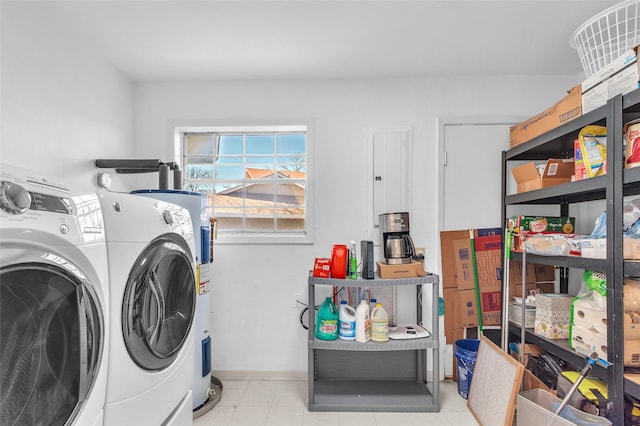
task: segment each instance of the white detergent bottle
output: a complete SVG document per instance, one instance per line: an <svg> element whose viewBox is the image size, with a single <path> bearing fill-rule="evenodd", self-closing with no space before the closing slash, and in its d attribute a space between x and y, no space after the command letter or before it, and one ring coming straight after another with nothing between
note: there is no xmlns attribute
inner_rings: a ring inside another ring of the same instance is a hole
<svg viewBox="0 0 640 426"><path fill-rule="evenodd" d="M339 327L338 338L345 340L355 340L356 324L356 313L355 309L347 304L346 300L342 300L340 304L339 311Z"/></svg>
<svg viewBox="0 0 640 426"><path fill-rule="evenodd" d="M376 303L376 305L372 310L370 319L371 323L371 340L375 342L386 342L389 340L388 333L388 316L381 303Z"/></svg>
<svg viewBox="0 0 640 426"><path fill-rule="evenodd" d="M356 329L355 340L361 343L365 343L369 341L371 337L371 325L369 315L369 306L365 299L362 299L356 310Z"/></svg>

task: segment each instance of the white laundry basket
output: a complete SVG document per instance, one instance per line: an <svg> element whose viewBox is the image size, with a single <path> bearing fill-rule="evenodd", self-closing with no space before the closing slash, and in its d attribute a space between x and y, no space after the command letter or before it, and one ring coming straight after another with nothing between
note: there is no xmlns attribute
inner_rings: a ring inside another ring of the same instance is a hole
<svg viewBox="0 0 640 426"><path fill-rule="evenodd" d="M587 78L640 43L640 0L627 0L613 6L599 13L576 29L571 38L570 45L577 50Z"/></svg>

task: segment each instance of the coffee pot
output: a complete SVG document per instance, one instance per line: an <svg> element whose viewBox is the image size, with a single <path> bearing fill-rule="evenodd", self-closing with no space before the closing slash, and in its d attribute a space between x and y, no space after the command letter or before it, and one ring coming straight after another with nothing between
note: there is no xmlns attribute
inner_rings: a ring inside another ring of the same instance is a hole
<svg viewBox="0 0 640 426"><path fill-rule="evenodd" d="M382 240L382 246L386 264L399 264L410 263L415 253L415 248L411 237L409 233L409 214L405 212L389 213L379 215L379 225L381 230Z"/></svg>

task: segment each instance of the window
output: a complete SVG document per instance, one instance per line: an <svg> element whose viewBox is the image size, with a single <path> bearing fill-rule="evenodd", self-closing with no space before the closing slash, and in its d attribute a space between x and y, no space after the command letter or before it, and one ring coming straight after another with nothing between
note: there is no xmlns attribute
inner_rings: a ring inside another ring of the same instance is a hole
<svg viewBox="0 0 640 426"><path fill-rule="evenodd" d="M220 242L311 242L311 234L309 177L308 126L254 126L250 127L224 127L184 129L180 132L184 185L184 190L211 194L213 211L211 215L218 220L218 235Z"/></svg>

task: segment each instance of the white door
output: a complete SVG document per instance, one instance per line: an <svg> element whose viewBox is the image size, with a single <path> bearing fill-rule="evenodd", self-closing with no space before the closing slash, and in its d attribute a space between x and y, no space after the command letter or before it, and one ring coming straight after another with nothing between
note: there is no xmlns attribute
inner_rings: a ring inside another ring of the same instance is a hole
<svg viewBox="0 0 640 426"><path fill-rule="evenodd" d="M501 219L501 185L502 177L501 152L509 148L509 129L511 124L444 124L444 170L442 192L443 201L442 208L442 230L454 230L474 228L502 228Z"/></svg>

